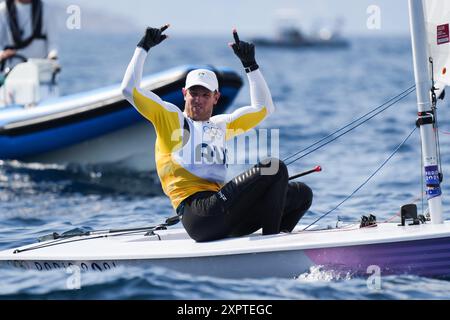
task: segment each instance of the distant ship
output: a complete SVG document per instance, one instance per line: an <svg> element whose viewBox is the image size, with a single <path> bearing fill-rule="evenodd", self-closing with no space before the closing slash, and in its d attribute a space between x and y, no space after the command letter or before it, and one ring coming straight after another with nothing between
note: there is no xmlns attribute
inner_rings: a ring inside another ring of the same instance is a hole
<svg viewBox="0 0 450 320"><path fill-rule="evenodd" d="M288 15L285 14L277 18L277 27L276 36L272 37L258 37L251 40L257 46L280 47L297 48L306 47L344 48L350 46L349 41L341 36L340 28L343 23L342 20L337 20L333 29L324 27L315 27L316 31L312 34L307 34L301 31L300 27L297 26L298 18L293 18L292 14Z"/></svg>
<svg viewBox="0 0 450 320"><path fill-rule="evenodd" d="M294 28L289 29L285 29L280 31L277 37L271 38L255 38L251 41L256 45L260 46L283 47L290 47L294 48L303 47L318 47L343 48L349 46L349 42L345 39L339 36L335 36L329 32L326 37L319 37L306 36L302 34L299 29Z"/></svg>

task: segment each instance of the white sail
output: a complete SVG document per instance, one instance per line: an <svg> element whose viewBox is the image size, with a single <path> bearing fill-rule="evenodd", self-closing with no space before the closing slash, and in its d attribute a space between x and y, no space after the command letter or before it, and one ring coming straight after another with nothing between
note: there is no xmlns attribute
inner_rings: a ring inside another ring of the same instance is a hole
<svg viewBox="0 0 450 320"><path fill-rule="evenodd" d="M433 59L433 64L435 87L438 88L437 94L439 95L446 86L450 86L450 0L426 0L424 2L425 20L427 32L429 54Z"/></svg>

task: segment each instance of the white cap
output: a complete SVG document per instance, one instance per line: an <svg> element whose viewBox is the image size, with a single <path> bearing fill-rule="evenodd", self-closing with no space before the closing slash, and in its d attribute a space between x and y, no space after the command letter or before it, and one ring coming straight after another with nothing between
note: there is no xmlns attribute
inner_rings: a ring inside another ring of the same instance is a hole
<svg viewBox="0 0 450 320"><path fill-rule="evenodd" d="M188 89L194 86L202 86L206 88L211 91L215 91L218 90L218 81L216 75L213 71L205 69L197 69L188 73L186 80L185 88Z"/></svg>

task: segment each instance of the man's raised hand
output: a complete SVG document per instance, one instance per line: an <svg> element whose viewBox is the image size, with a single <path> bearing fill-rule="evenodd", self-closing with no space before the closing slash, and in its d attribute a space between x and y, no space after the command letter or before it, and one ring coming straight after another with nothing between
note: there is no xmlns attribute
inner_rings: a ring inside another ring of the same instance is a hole
<svg viewBox="0 0 450 320"><path fill-rule="evenodd" d="M159 44L163 41L169 36L166 35L162 33L166 30L167 30L170 25L171 24L167 24L159 28L154 28L148 27L145 32L145 34L141 40L138 44L139 45L137 46L142 48L148 52L150 48L155 46Z"/></svg>
<svg viewBox="0 0 450 320"><path fill-rule="evenodd" d="M243 41L240 40L236 29L233 29L233 37L235 42L229 44L229 45L237 56L241 61L243 65L247 72L253 71L259 68L255 59L255 48L254 44Z"/></svg>

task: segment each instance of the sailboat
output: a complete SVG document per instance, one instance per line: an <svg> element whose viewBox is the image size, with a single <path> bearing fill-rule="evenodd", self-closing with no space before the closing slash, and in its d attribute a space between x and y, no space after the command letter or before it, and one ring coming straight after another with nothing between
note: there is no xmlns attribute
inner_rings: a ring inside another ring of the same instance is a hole
<svg viewBox="0 0 450 320"><path fill-rule="evenodd" d="M153 266L198 275L232 278L295 277L318 266L321 270L366 277L373 268L378 268L380 275L396 275L403 274L442 278L450 278L450 221L444 221L443 214L441 184L434 127L436 97L442 96L445 86L450 84L447 69L450 65L450 3L437 0L409 0L413 61L417 95L418 123L422 140L423 158L429 217L418 215L416 206L409 204L401 207L401 223L378 223L373 216L361 220L361 224L351 224L331 229L326 228L298 226L292 233L264 236L259 232L243 237L200 243L192 241L183 229L168 228L177 220L169 220L163 225L146 228L89 231L80 229L61 234L55 233L41 239L41 242L0 252L0 263L10 266L41 271L60 269L76 266L85 271L103 271L135 265ZM430 77L432 68L434 83Z"/></svg>

